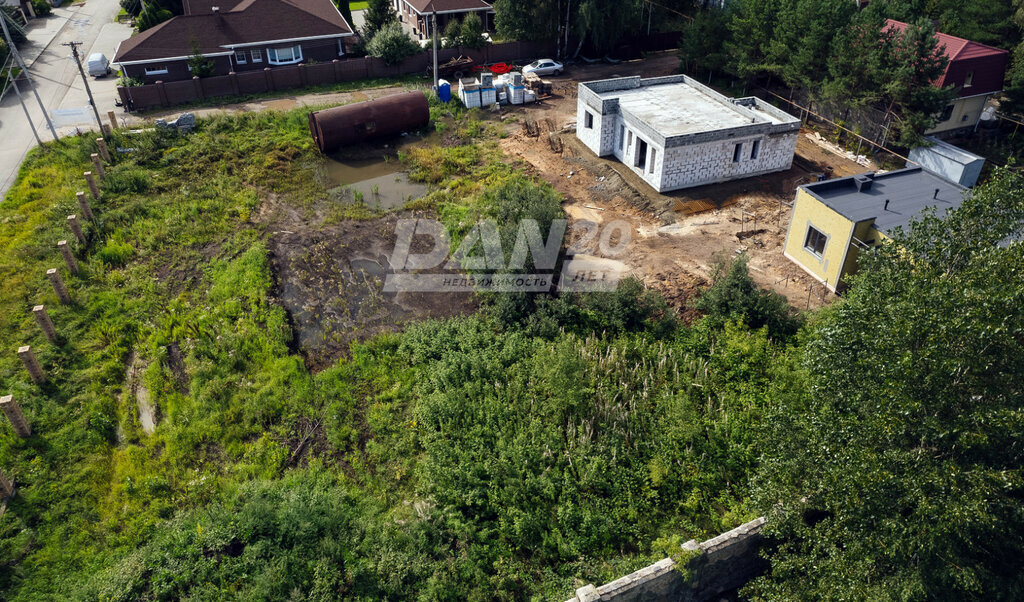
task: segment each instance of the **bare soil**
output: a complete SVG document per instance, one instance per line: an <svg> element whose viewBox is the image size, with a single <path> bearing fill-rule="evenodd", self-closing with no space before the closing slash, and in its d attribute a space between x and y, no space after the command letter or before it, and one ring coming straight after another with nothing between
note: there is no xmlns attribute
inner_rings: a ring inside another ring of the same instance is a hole
<svg viewBox="0 0 1024 602"><path fill-rule="evenodd" d="M658 290L687 317L693 315L687 304L702 286L707 286L717 259L747 253L752 278L761 286L784 295L795 309L813 308L830 301L833 295L782 254L795 188L822 175L839 176L865 172L866 168L810 142L802 130L793 167L785 172L659 194L618 161L599 158L579 142L574 133L577 106L576 86L581 81L639 74L646 78L677 73L678 61L672 52L646 59L613 65L576 66L566 75L553 79L555 94L537 105L505 109L509 135L500 142L505 154L522 159L566 198L564 208L571 222L587 219L600 225L623 219L633 224L633 241L621 259L632 274Z"/></svg>
<svg viewBox="0 0 1024 602"><path fill-rule="evenodd" d="M376 218L327 223L328 204L337 201L326 199L307 209L299 209L269 197L265 202L257 219L267 228L276 299L288 311L295 334L294 346L302 353L309 368L314 371L324 368L346 352L353 342L367 339L382 333L398 331L409 321L450 317L476 311L477 301L472 293L383 293L384 278L389 268L388 258L394 247L396 224L399 219L428 216L408 211L388 213ZM429 252L428 242L415 237L411 251L418 253Z"/></svg>

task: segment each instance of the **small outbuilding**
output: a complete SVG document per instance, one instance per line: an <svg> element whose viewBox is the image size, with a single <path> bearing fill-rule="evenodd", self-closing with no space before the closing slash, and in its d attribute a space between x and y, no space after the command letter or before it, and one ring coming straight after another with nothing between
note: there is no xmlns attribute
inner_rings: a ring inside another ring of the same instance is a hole
<svg viewBox="0 0 1024 602"><path fill-rule="evenodd" d="M910 151L907 166L919 165L925 169L946 179L956 182L965 187L972 187L977 182L985 162L984 158L948 143L933 137L925 137L928 145L916 147Z"/></svg>
<svg viewBox="0 0 1024 602"><path fill-rule="evenodd" d="M907 229L927 208L933 208L941 218L949 210L958 208L965 198L966 188L918 167L914 167L882 174L868 173L803 185L797 191L783 254L833 291L842 290L844 277L855 272L860 252L882 244L896 228Z"/></svg>
<svg viewBox="0 0 1024 602"><path fill-rule="evenodd" d="M755 97L731 99L685 75L643 79L637 76L579 83L576 137L599 156L614 156L659 192L669 191L786 170L791 167L801 124L799 119Z"/></svg>

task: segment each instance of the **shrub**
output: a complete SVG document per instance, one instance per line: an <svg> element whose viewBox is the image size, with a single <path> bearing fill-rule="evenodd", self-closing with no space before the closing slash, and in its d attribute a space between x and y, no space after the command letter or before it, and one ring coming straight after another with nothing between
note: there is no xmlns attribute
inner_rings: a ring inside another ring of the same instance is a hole
<svg viewBox="0 0 1024 602"><path fill-rule="evenodd" d="M421 47L403 31L399 23L395 22L385 25L370 41L366 47L368 54L381 59L388 65L397 65L409 57L421 51Z"/></svg>
<svg viewBox="0 0 1024 602"><path fill-rule="evenodd" d="M42 17L49 16L52 12L52 7L47 0L33 0L32 5L33 9L37 16Z"/></svg>
<svg viewBox="0 0 1024 602"><path fill-rule="evenodd" d="M123 236L119 230L105 242L104 246L97 254L97 258L105 264L111 267L119 267L125 265L134 254L134 248L128 243L123 240Z"/></svg>
<svg viewBox="0 0 1024 602"><path fill-rule="evenodd" d="M132 165L127 166L117 166L109 170L107 176L103 182L104 190L113 193L143 193L149 190L151 183L150 174L145 170Z"/></svg>
<svg viewBox="0 0 1024 602"><path fill-rule="evenodd" d="M703 292L693 306L703 313L717 326L731 319L741 321L752 329L767 327L770 335L776 338L785 337L795 333L799 325L799 321L791 315L787 301L780 295L774 292L759 289L750 276L747 268L748 258L745 254L730 262L723 259L716 264L712 277L713 285Z"/></svg>

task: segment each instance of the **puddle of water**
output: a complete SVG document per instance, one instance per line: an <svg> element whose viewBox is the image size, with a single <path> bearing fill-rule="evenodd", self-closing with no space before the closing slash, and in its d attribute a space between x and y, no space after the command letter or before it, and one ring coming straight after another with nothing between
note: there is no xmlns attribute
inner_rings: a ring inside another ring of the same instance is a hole
<svg viewBox="0 0 1024 602"><path fill-rule="evenodd" d="M399 208L407 202L420 197L428 191L427 185L410 181L407 173L401 171L402 165L398 160L393 158L387 161L380 158L364 160L342 160L330 158L325 165L327 181L333 185L350 189L354 197L361 200L369 207L379 210Z"/></svg>

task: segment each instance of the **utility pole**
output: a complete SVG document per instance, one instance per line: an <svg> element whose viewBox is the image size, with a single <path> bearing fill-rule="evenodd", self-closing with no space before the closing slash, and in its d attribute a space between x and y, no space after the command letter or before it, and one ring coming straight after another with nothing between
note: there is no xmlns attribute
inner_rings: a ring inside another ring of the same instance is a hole
<svg viewBox="0 0 1024 602"><path fill-rule="evenodd" d="M433 86L435 93L438 93L439 89L438 59L437 55L438 51L437 22L437 13L435 9L432 14L433 21L432 25L433 51L433 77L434 81Z"/></svg>
<svg viewBox="0 0 1024 602"><path fill-rule="evenodd" d="M76 64L80 72L88 97L90 105L93 109L96 120L99 127L101 136L107 138L104 130L102 121L99 114L92 95L85 72L81 64L78 48L83 43L79 42L69 42L62 45L71 47Z"/></svg>
<svg viewBox="0 0 1024 602"><path fill-rule="evenodd" d="M5 40L17 64L22 69L37 101L55 141L59 139L47 110L41 99L31 78L28 68L12 40L6 22L8 18L5 11L0 11L0 28L2 28ZM10 80L13 84L15 78L11 76ZM16 91L18 90L16 83L14 86ZM39 140L38 133L35 137ZM20 92L18 92L19 98L21 98Z"/></svg>

